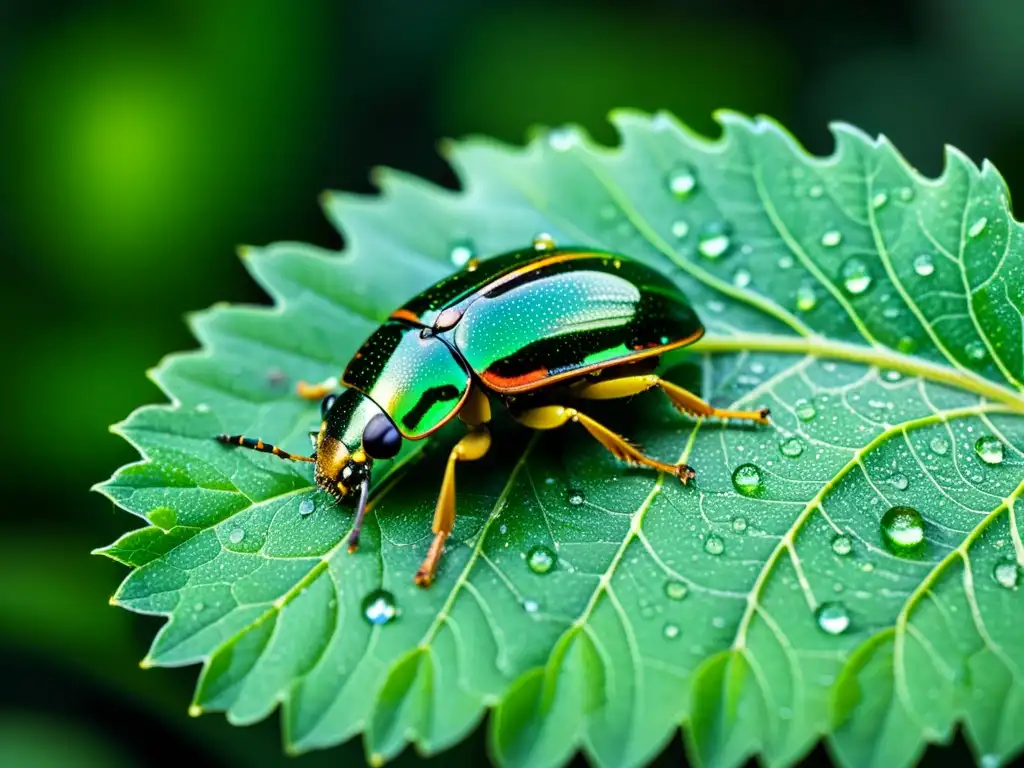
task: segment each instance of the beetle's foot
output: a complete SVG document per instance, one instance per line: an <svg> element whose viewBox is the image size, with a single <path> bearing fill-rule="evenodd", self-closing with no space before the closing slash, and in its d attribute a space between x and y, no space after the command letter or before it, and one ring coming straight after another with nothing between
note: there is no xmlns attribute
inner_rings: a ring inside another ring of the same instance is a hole
<svg viewBox="0 0 1024 768"><path fill-rule="evenodd" d="M314 401L321 400L338 387L338 381L336 377L331 377L323 382L311 384L303 380L298 381L295 389L297 396L304 399Z"/></svg>
<svg viewBox="0 0 1024 768"><path fill-rule="evenodd" d="M676 466L676 474L682 484L685 485L696 476L693 468L685 464L680 464Z"/></svg>
<svg viewBox="0 0 1024 768"><path fill-rule="evenodd" d="M426 588L430 586L433 580L433 575L423 567L421 567L414 576L414 583L421 588Z"/></svg>
<svg viewBox="0 0 1024 768"><path fill-rule="evenodd" d="M766 407L759 409L758 413L760 418L759 417L758 423L766 425L771 423L769 419L770 413L770 409Z"/></svg>

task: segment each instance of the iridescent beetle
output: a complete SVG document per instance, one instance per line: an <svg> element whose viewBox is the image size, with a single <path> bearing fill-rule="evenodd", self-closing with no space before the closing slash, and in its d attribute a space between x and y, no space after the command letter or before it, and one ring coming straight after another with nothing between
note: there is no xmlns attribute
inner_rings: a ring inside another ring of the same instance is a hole
<svg viewBox="0 0 1024 768"><path fill-rule="evenodd" d="M299 384L298 395L322 401L322 419L312 457L291 455L269 444L239 435L218 435L219 442L268 452L288 460L314 462L316 484L343 504L356 500L355 518L349 538L349 552L356 550L367 502L373 460L394 458L404 440L423 440L458 415L469 431L450 451L433 519L434 538L414 580L422 587L431 584L455 518L455 464L480 459L490 450L490 395L498 398L521 424L533 429L554 429L571 422L580 424L617 459L671 473L685 483L695 475L688 465L661 462L573 406L580 400L624 398L658 386L677 409L697 416L741 419L767 424L769 410L734 411L715 408L686 390L655 375L659 355L699 340L705 329L682 291L662 274L624 256L587 248L557 248L549 235L539 235L530 248L468 264L464 270L438 282L394 312L365 342L342 373L343 392L334 395L327 385Z"/></svg>

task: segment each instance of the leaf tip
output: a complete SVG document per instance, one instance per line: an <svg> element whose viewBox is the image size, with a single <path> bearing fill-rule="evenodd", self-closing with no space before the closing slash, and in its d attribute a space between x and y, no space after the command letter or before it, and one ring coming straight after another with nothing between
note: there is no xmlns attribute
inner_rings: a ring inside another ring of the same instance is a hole
<svg viewBox="0 0 1024 768"><path fill-rule="evenodd" d="M145 656L139 663L139 668L143 670L147 670L152 668L154 666L153 662L149 656Z"/></svg>
<svg viewBox="0 0 1024 768"><path fill-rule="evenodd" d="M118 607L118 602L116 594L112 595L108 598L108 605L115 607ZM93 550L92 554L103 554L97 550Z"/></svg>
<svg viewBox="0 0 1024 768"><path fill-rule="evenodd" d="M380 768L385 764L386 760L385 756L380 753L373 753L369 756L368 761L369 765L373 768Z"/></svg>
<svg viewBox="0 0 1024 768"><path fill-rule="evenodd" d="M187 712L190 717L195 718L200 717L203 713L203 709L199 705L195 704L191 704L188 708Z"/></svg>
<svg viewBox="0 0 1024 768"><path fill-rule="evenodd" d="M256 255L258 249L254 246L243 244L239 244L236 248L236 253L240 259L244 261L250 259Z"/></svg>

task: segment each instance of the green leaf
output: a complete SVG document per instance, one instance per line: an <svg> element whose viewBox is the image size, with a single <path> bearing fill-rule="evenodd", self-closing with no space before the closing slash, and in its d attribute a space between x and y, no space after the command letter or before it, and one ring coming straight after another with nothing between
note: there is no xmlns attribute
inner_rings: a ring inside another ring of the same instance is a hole
<svg viewBox="0 0 1024 768"><path fill-rule="evenodd" d="M281 705L286 746L294 752L326 747L363 733L368 757L385 761L410 743L433 754L461 740L492 709L489 743L502 765L559 765L581 749L598 765L639 765L655 756L682 724L689 751L701 765L734 766L757 754L769 765L791 765L823 737L841 765L910 764L929 742L946 742L959 724L986 766L1020 753L1024 704L1020 517L1024 490L1024 243L1000 175L948 148L941 178L924 180L886 142L836 124L834 155L813 159L771 121L719 114L724 135L714 142L692 135L668 115L615 114L621 148L596 148L571 126L539 135L521 150L474 138L444 148L465 187L455 194L392 171L380 172L381 198L328 194L324 206L349 243L341 255L290 242L243 251L249 271L275 299L274 309L219 306L192 319L204 351L170 357L152 374L174 405L143 407L116 428L146 456L100 487L103 493L153 526L129 533L105 552L133 567L115 599L130 610L167 616L145 664L203 664L193 710L223 710L234 724L254 723ZM310 467L215 444L213 434L245 432L301 453L318 421L317 406L292 396L293 382L336 376L364 338L390 310L453 269L452 250L484 256L522 246L543 230L562 243L592 244L634 256L675 277L693 300L709 334L667 374L719 405L772 407L771 428L693 421L674 412L656 391L591 411L659 456L686 460L698 473L691 487L647 471L625 469L576 427L531 435L498 416L492 454L459 477L459 518L437 582L424 592L411 584L430 537L430 516L455 424L380 472L362 548L350 556L342 545L351 519L312 488ZM923 519L925 542L909 554L895 554L882 538L882 517L894 506L913 507ZM393 593L400 615L388 625L372 626L362 617L364 596L381 587ZM557 552L557 565L545 575L531 572L524 555L538 544Z"/></svg>

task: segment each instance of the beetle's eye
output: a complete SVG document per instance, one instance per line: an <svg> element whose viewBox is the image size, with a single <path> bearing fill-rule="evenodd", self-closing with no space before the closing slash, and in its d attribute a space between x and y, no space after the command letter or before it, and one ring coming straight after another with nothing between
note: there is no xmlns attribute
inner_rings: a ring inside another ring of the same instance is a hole
<svg viewBox="0 0 1024 768"><path fill-rule="evenodd" d="M321 403L321 410L322 418L326 418L327 414L333 405L337 398L337 394L331 393L324 397Z"/></svg>
<svg viewBox="0 0 1024 768"><path fill-rule="evenodd" d="M400 449L402 440L400 433L388 417L382 413L378 413L367 423L362 435L362 446L364 450L370 457L378 459L388 459L394 457Z"/></svg>

